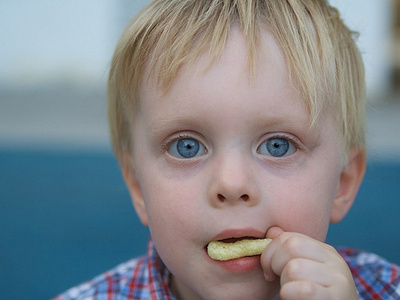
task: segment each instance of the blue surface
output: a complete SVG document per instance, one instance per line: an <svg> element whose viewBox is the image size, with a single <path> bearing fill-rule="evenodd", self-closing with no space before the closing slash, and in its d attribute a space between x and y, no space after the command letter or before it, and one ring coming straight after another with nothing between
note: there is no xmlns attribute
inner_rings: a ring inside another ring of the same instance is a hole
<svg viewBox="0 0 400 300"><path fill-rule="evenodd" d="M122 262L145 252L148 236L148 230L141 225L135 214L115 160L111 153L59 153L11 151L0 151L0 299L47 299L85 280L90 279ZM327 240L334 245L345 245L373 251L395 262L400 263L400 236L398 232L400 228L400 202L398 197L400 178L400 164L376 163L368 165L367 175L361 189L355 205L343 222L332 226Z"/></svg>

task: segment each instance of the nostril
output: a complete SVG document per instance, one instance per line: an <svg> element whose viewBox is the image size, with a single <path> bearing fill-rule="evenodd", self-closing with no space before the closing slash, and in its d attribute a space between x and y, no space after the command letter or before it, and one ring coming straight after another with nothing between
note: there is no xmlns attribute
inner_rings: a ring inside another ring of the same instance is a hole
<svg viewBox="0 0 400 300"><path fill-rule="evenodd" d="M249 196L247 194L243 194L241 197L242 200L244 201L248 201L249 200Z"/></svg>
<svg viewBox="0 0 400 300"><path fill-rule="evenodd" d="M251 198L247 195L249 194L243 194L239 199L245 202L246 202ZM226 199L227 198L223 195L221 194L217 194L219 195L217 196L219 201L224 202Z"/></svg>
<svg viewBox="0 0 400 300"><path fill-rule="evenodd" d="M222 202L224 202L226 198L221 194L218 194L218 199Z"/></svg>

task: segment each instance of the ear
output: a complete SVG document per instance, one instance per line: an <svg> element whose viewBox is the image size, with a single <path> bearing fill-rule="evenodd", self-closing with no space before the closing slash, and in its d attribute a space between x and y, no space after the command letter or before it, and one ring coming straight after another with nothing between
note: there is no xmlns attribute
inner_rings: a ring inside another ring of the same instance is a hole
<svg viewBox="0 0 400 300"><path fill-rule="evenodd" d="M148 226L148 220L147 213L144 200L138 180L135 172L132 163L125 163L122 167L122 174L126 185L130 194L130 196L137 214L144 226Z"/></svg>
<svg viewBox="0 0 400 300"><path fill-rule="evenodd" d="M349 154L348 161L347 165L345 165L341 173L340 180L337 193L334 202L332 209L330 223L335 223L339 222L343 219L350 209L354 201L364 176L366 167L366 155L364 149L352 149Z"/></svg>

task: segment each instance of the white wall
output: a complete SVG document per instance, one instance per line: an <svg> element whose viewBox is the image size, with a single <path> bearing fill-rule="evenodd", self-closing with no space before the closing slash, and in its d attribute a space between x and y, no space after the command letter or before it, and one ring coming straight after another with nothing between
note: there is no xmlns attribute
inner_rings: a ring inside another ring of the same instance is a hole
<svg viewBox="0 0 400 300"><path fill-rule="evenodd" d="M34 1L24 0L1 0L0 5L0 85L31 85L55 81L90 82L88 83L104 82L107 72L108 64L118 37L128 19L137 11L151 1L147 0L41 0ZM366 65L368 89L373 92L384 90L387 86L388 58L387 48L390 17L390 0L331 0L331 3L340 8L346 22L351 28L361 32L359 45L363 53Z"/></svg>
<svg viewBox="0 0 400 300"><path fill-rule="evenodd" d="M347 25L353 30L360 32L360 36L358 42L359 47L363 55L366 71L366 76L367 86L370 96L374 98L389 87L390 53L390 37L391 15L391 0L330 0L331 4L337 7L342 14L342 17Z"/></svg>
<svg viewBox="0 0 400 300"><path fill-rule="evenodd" d="M0 85L32 85L58 81L95 83L102 80L106 77L108 64L118 37L129 17L149 1L85 0L41 0L37 1L21 0L1 0L0 5Z"/></svg>

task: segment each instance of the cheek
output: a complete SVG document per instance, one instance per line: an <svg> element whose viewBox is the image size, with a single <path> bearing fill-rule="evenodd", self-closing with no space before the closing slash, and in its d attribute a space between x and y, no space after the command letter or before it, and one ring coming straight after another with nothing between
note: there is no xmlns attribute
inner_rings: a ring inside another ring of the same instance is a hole
<svg viewBox="0 0 400 300"><path fill-rule="evenodd" d="M160 176L151 176L152 180L146 180L152 184L148 185L144 185L143 194L145 200L146 208L149 219L149 226L153 239L164 240L168 242L181 243L197 233L196 230L199 226L201 219L199 215L201 199L199 195L204 194L198 190L194 190L193 187L199 186L176 180L169 180Z"/></svg>
<svg viewBox="0 0 400 300"><path fill-rule="evenodd" d="M282 227L287 231L295 232L299 232L321 241L325 240L329 224L331 206L327 204L316 203L315 201L309 201L309 199L298 199L298 203L304 203L300 205L296 203L292 203L283 209L286 211L285 216L282 221Z"/></svg>
<svg viewBox="0 0 400 300"><path fill-rule="evenodd" d="M153 184L145 187L145 195L146 207L149 218L149 227L152 239L159 254L165 264L172 273L176 275L182 274L183 279L187 276L186 269L195 269L193 257L202 257L205 244L203 236L205 231L204 227L205 222L201 215L200 211L205 211L201 207L202 200L199 195L203 194L199 190L195 191L190 187L199 185L192 185L187 182L168 180L157 181L157 177L153 177Z"/></svg>
<svg viewBox="0 0 400 300"><path fill-rule="evenodd" d="M203 202L201 196L205 194L201 189L201 182L196 182L188 176L176 176L176 172L166 165L162 158L155 156L149 158L147 153L152 153L152 148L144 139L137 142L143 146L136 149L135 158L137 162L136 169L139 182L146 209L149 225L151 235L154 242L159 245L158 249L170 249L171 245L186 246L188 241L192 241L194 236L198 233L200 219L198 213Z"/></svg>
<svg viewBox="0 0 400 300"><path fill-rule="evenodd" d="M281 200L274 202L274 222L286 231L302 233L321 241L324 241L328 230L331 211L336 192L335 176L323 176L314 173L312 177L305 174L295 176L291 179L287 179L285 184L291 188L281 189L276 193L275 197Z"/></svg>

